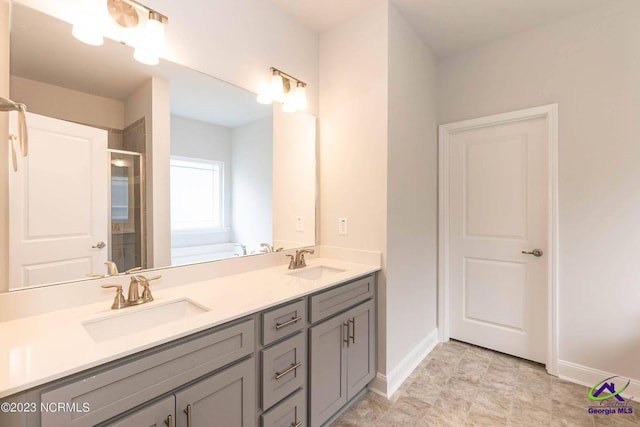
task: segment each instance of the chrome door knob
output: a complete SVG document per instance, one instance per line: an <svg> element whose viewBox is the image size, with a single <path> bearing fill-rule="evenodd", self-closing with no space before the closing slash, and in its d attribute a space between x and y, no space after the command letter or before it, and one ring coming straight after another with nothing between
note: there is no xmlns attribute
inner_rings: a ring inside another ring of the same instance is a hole
<svg viewBox="0 0 640 427"><path fill-rule="evenodd" d="M525 251L522 251L522 254L525 254L532 255L536 257L540 257L544 254L542 250L540 249L535 249L529 252Z"/></svg>
<svg viewBox="0 0 640 427"><path fill-rule="evenodd" d="M103 242L101 241L99 242L94 246L91 247L95 249L97 248L98 249L102 249L107 245Z"/></svg>

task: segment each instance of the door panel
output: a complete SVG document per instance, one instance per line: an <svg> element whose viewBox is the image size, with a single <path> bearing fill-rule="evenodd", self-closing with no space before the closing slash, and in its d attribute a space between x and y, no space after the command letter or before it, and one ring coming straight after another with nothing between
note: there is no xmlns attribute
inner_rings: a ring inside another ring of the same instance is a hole
<svg viewBox="0 0 640 427"><path fill-rule="evenodd" d="M547 264L544 256L539 258L521 253L537 248L547 251L547 133L546 120L541 118L490 126L457 132L451 135L449 166L450 281L451 337L478 345L540 362L546 359L547 309Z"/></svg>
<svg viewBox="0 0 640 427"><path fill-rule="evenodd" d="M347 314L349 325L349 344L347 350L347 400L351 399L369 383L374 377L376 372L375 363L374 334L374 322L375 318L374 305L374 301L370 301L351 310Z"/></svg>
<svg viewBox="0 0 640 427"><path fill-rule="evenodd" d="M346 372L346 350L345 346L346 332L346 318L343 314L310 328L310 350L311 354L310 361L310 409L312 426L319 426L341 408L347 401Z"/></svg>
<svg viewBox="0 0 640 427"><path fill-rule="evenodd" d="M256 370L254 357L217 373L175 394L176 396L177 427L193 427L198 426L221 427L254 427L256 419L255 397L256 389L255 382ZM186 412L190 412L191 424L187 424L189 416Z"/></svg>
<svg viewBox="0 0 640 427"><path fill-rule="evenodd" d="M29 131L29 156L19 159L19 172L10 174L10 284L10 288L15 288L76 279L90 273L99 273L103 271L108 252L107 247L97 248L98 242L108 242L108 174L107 131L35 114L27 113L27 120Z"/></svg>

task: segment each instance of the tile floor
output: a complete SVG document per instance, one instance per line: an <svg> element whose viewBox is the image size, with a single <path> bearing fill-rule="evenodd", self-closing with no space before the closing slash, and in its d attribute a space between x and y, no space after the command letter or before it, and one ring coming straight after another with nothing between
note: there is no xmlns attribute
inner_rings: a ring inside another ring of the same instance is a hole
<svg viewBox="0 0 640 427"><path fill-rule="evenodd" d="M418 367L390 400L371 392L365 395L334 422L331 427L364 426L368 427L419 426L613 426L640 426L640 404L633 402L633 415L592 415L587 412L590 405L586 387L567 382L547 374L542 365L456 341L438 345Z"/></svg>

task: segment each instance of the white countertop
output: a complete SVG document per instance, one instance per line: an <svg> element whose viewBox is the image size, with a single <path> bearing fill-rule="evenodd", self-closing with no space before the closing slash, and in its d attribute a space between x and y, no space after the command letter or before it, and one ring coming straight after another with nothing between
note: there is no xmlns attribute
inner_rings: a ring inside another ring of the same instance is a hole
<svg viewBox="0 0 640 427"><path fill-rule="evenodd" d="M353 263L325 258L307 260L308 267L323 265L343 270L318 280L307 280L292 276L286 265L277 266L161 290L153 291L154 301L137 307L131 307L120 310L110 310L112 298L101 302L0 323L0 354L4 361L0 365L0 398L14 394L150 348L257 312L379 270L378 266ZM209 309L209 311L170 323L137 332L122 331L122 337L99 343L94 342L82 324L87 321L145 309L153 305L185 297Z"/></svg>

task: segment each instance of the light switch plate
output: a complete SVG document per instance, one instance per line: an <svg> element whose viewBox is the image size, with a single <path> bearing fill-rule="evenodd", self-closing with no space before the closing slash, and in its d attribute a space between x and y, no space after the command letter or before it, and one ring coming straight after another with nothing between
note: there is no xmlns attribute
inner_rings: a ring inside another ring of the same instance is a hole
<svg viewBox="0 0 640 427"><path fill-rule="evenodd" d="M348 218L344 217L345 218L338 218L338 234L341 235L348 235Z"/></svg>
<svg viewBox="0 0 640 427"><path fill-rule="evenodd" d="M304 231L304 221L302 216L297 216L296 219L296 231L299 232L300 232Z"/></svg>

